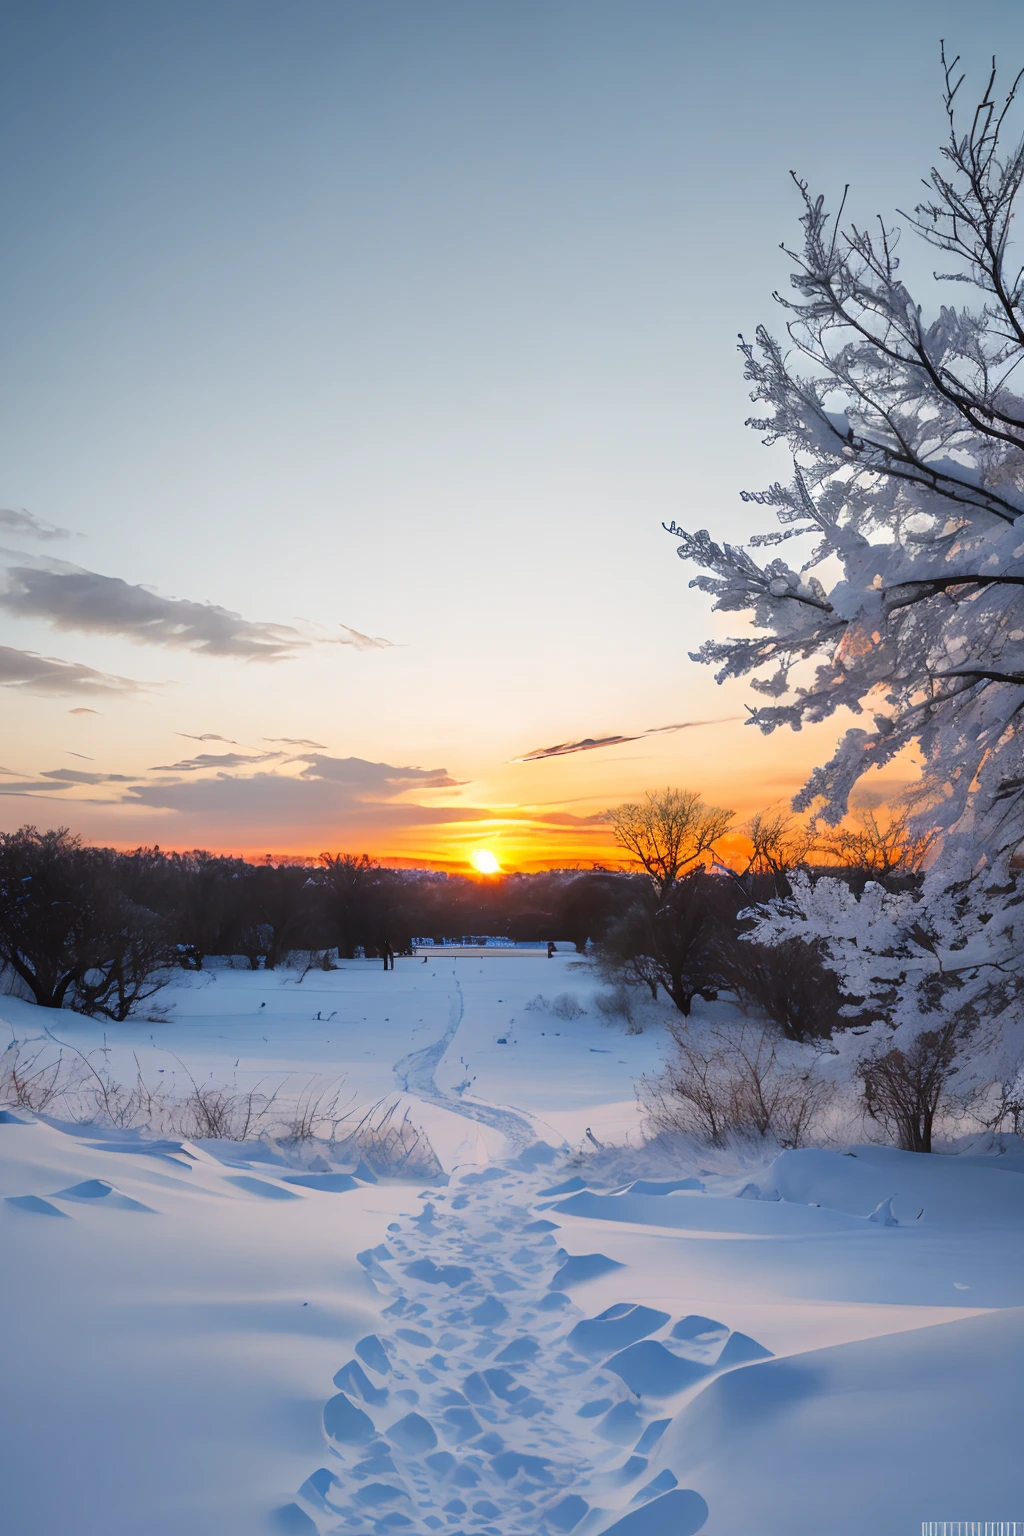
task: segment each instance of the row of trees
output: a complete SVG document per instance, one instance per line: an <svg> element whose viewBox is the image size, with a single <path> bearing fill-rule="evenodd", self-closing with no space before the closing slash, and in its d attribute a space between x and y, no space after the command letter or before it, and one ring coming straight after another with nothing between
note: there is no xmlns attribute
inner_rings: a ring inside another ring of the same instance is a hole
<svg viewBox="0 0 1024 1536"><path fill-rule="evenodd" d="M730 824L729 814L705 807L695 794L671 790L610 812L620 846L636 872L597 869L510 876L494 881L380 868L370 857L326 853L310 864L255 864L202 851L170 852L144 847L128 853L86 846L65 829L0 834L0 961L44 1007L71 1006L121 1020L152 996L174 966L198 970L208 955L243 956L253 969L277 967L296 952L379 953L407 948L414 935L449 937L481 932L521 939L555 936L585 950L589 941L601 942L606 964L657 993L660 987L684 1013L696 992L728 984L741 907L776 890L811 846L792 818L766 814L750 823L750 860L733 879L704 876L698 868ZM865 826L886 831L882 838L864 837L862 864L849 863L845 877L860 885L885 862L886 874L917 867L913 841L874 816ZM794 1034L805 1033L796 1004L791 1011Z"/></svg>
<svg viewBox="0 0 1024 1536"><path fill-rule="evenodd" d="M120 1020L152 996L175 966L198 970L208 955L244 956L252 968L275 968L296 952L381 955L406 948L414 936L454 937L474 932L524 939L558 935L584 950L634 899L641 876L602 870L515 875L494 882L382 868L367 856L326 853L310 864L257 864L200 851L180 853L145 847L129 853L87 846L65 829L42 831L29 827L0 836L0 962L43 1007L70 1006Z"/></svg>

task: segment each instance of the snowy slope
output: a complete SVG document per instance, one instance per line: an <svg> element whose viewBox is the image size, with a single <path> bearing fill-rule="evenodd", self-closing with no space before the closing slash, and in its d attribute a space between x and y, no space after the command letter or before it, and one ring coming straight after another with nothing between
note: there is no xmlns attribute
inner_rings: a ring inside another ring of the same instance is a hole
<svg viewBox="0 0 1024 1536"><path fill-rule="evenodd" d="M107 1027L108 1059L208 1075L345 1073L359 1095L399 1094L431 1132L451 1180L428 1188L297 1171L276 1146L201 1144L44 1122L18 1111L0 1121L0 1227L6 1392L0 1434L6 1509L23 1536L151 1536L310 1532L660 1536L919 1531L921 1519L1015 1517L1016 1401L1024 1296L1024 1161L1018 1157L917 1157L871 1146L761 1158L645 1168L644 1153L576 1154L585 1125L603 1139L630 1125L632 1078L657 1062L657 1033L626 1039L586 1016L567 1022L524 1006L539 991L575 990L585 1005L593 981L561 962L491 960L383 971L360 965L310 981L225 971L175 987L169 1023ZM99 1025L62 1014L49 1019L84 1049L104 1041ZM47 1022L39 1011L6 1000L1 1011L24 1033Z"/></svg>

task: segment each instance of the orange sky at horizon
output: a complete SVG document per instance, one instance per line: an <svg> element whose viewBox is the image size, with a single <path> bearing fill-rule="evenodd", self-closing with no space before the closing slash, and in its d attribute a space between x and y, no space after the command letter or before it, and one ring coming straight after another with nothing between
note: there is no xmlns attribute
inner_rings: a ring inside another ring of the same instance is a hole
<svg viewBox="0 0 1024 1536"><path fill-rule="evenodd" d="M183 819L177 812L77 799L53 806L54 820L33 815L36 825L69 825L86 839L126 850L146 844L177 852L196 847L257 862L290 859L315 860L322 851L366 854L386 867L431 869L473 875L472 854L483 849L495 855L503 874L590 866L620 867L621 858L603 814L609 807L668 786L695 789L706 802L734 810L736 831L724 838L718 852L725 862L741 867L746 860L742 824L758 809L786 808L814 765L828 758L839 733L834 722L794 735L786 730L767 738L733 720L703 730L660 740L640 753L630 746L579 753L532 763L505 763L464 784L438 792L438 801L424 811L421 790L388 801L360 803L358 822L300 826L284 839L278 829L241 826L225 837L207 820ZM913 763L898 762L861 785L859 799L873 802L894 799L914 776ZM394 817L409 812L407 824L395 826Z"/></svg>

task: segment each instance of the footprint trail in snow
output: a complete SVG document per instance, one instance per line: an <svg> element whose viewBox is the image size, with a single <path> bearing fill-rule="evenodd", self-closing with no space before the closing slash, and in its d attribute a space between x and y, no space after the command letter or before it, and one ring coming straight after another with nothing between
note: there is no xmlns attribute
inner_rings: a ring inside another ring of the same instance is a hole
<svg viewBox="0 0 1024 1536"><path fill-rule="evenodd" d="M466 1118L488 1126L503 1133L509 1146L514 1149L524 1148L535 1140L536 1133L527 1116L512 1109L444 1093L436 1084L435 1071L452 1042L463 1020L465 1004L461 984L454 978L454 993L450 1002L449 1023L444 1035L427 1047L416 1050L395 1063L393 1071L401 1088L427 1102L436 1104Z"/></svg>
<svg viewBox="0 0 1024 1536"><path fill-rule="evenodd" d="M299 1501L280 1511L282 1529L298 1532L481 1536L614 1532L616 1536L690 1536L702 1527L709 1511L698 1492L680 1487L670 1466L651 1467L665 1429L679 1405L665 1402L722 1366L768 1353L707 1317L673 1319L665 1312L625 1303L588 1317L583 1286L577 1305L567 1291L617 1266L602 1255L568 1257L558 1246L556 1225L534 1210L535 1201L579 1188L579 1179L548 1189L552 1148L536 1144L508 1163L465 1175L443 1192L426 1192L420 1213L390 1224L385 1242L359 1257L378 1290L387 1297L381 1332L362 1339L334 1377L337 1393L323 1408L329 1458L299 1489Z"/></svg>

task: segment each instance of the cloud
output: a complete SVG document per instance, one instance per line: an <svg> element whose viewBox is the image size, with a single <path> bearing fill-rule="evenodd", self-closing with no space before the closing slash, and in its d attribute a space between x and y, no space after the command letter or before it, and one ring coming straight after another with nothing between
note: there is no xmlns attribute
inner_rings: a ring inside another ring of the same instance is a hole
<svg viewBox="0 0 1024 1536"><path fill-rule="evenodd" d="M241 753L229 753L221 754L203 753L168 765L154 765L150 771L157 772L181 772L192 773L213 768L224 770L249 764L255 764L282 757L280 753L271 753L252 755Z"/></svg>
<svg viewBox="0 0 1024 1536"><path fill-rule="evenodd" d="M174 734L184 739L188 739L201 742L214 741L223 743L229 745L237 746L239 743L230 738L226 738L216 733L206 733L199 735L180 732L175 732Z"/></svg>
<svg viewBox="0 0 1024 1536"><path fill-rule="evenodd" d="M0 646L0 686L32 694L47 695L84 695L140 694L152 687L131 679L101 672L82 664L69 662L53 657L44 657L34 652Z"/></svg>
<svg viewBox="0 0 1024 1536"><path fill-rule="evenodd" d="M82 706L78 706L69 710L68 713L74 715L99 715L101 712L91 708Z"/></svg>
<svg viewBox="0 0 1024 1536"><path fill-rule="evenodd" d="M135 783L138 776L69 769L42 771L41 778L51 781L57 781L57 787L76 785L93 785L111 783Z"/></svg>
<svg viewBox="0 0 1024 1536"><path fill-rule="evenodd" d="M30 796L36 798L55 798L51 791L72 787L68 784L36 780L0 785L0 796ZM46 791L46 794L40 794L39 791Z"/></svg>
<svg viewBox="0 0 1024 1536"><path fill-rule="evenodd" d="M322 750L326 750L324 744L314 741L306 739L286 738L261 738L265 741L272 743L278 743L290 746Z"/></svg>
<svg viewBox="0 0 1024 1536"><path fill-rule="evenodd" d="M0 508L0 531L29 536L45 541L70 537L68 530L49 524L23 509Z"/></svg>
<svg viewBox="0 0 1024 1536"><path fill-rule="evenodd" d="M343 636L338 638L335 643L343 645L348 645L362 650L374 648L395 648L395 643L382 637L370 637L342 623L339 627L345 632Z"/></svg>
<svg viewBox="0 0 1024 1536"><path fill-rule="evenodd" d="M316 753L298 759L307 763L300 776L305 779L321 779L385 796L394 796L411 787L432 789L454 787L460 783L449 775L445 769L397 768L384 763L376 763L354 757L341 759Z"/></svg>
<svg viewBox="0 0 1024 1536"><path fill-rule="evenodd" d="M0 607L18 617L43 619L55 629L122 636L134 642L188 650L210 656L230 656L248 660L270 662L289 658L312 644L292 626L246 620L234 612L213 603L163 597L146 587L58 562L43 564L17 564L8 569L6 586L0 592Z"/></svg>
<svg viewBox="0 0 1024 1536"><path fill-rule="evenodd" d="M90 756L68 749L68 755L72 755L90 761L94 761L94 759Z"/></svg>
<svg viewBox="0 0 1024 1536"><path fill-rule="evenodd" d="M269 771L245 775L221 772L217 776L156 784L137 784L126 792L122 803L176 812L183 818L224 833L242 827L252 828L257 835L300 827L329 844L357 828L385 828L493 819L492 811L471 807L426 806L397 799L411 789L442 789L456 784L444 768L431 769L376 763L357 758L341 759L311 754L299 776Z"/></svg>
<svg viewBox="0 0 1024 1536"><path fill-rule="evenodd" d="M669 733L701 726L725 723L741 717L724 717L719 719L691 721L646 730L634 735L615 735L598 738L588 738L534 750L509 761L515 763L526 763L554 757L629 743L655 735Z"/></svg>

